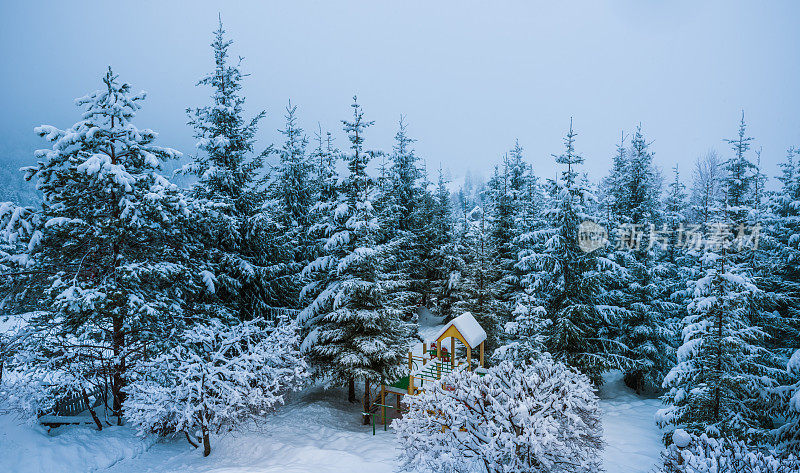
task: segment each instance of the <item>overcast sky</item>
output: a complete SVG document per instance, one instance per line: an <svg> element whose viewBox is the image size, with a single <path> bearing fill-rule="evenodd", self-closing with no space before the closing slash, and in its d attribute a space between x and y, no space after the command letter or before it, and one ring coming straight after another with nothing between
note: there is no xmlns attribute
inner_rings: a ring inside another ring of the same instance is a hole
<svg viewBox="0 0 800 473"><path fill-rule="evenodd" d="M466 170L486 174L518 137L539 175L550 177L555 170L550 153L558 153L571 115L579 134L577 145L594 180L606 172L622 129L628 132L640 121L654 148L657 164L666 169L679 162L687 177L695 157L713 147L728 155L724 138L734 138L742 108L758 147L762 145L766 171L773 178L788 146L800 144L800 2L593 1L545 2L464 1L262 2L39 2L0 3L0 157L28 157L39 141L32 133L33 127L44 123L66 128L80 118L72 100L98 87L107 64L137 89L148 90L148 98L136 124L158 130L161 144L192 153L194 146L184 109L208 103L208 90L194 86L199 77L212 69L213 57L209 46L219 13L232 40L232 54L245 56L247 111L268 110L259 137L260 148L276 140L287 100L298 105L302 124L310 133L318 122L337 133L340 147L345 145L339 120L348 116L351 97L357 93L368 118L377 122L366 138L370 147L389 149L400 114L405 114L418 151L432 169L441 164L459 178Z"/></svg>

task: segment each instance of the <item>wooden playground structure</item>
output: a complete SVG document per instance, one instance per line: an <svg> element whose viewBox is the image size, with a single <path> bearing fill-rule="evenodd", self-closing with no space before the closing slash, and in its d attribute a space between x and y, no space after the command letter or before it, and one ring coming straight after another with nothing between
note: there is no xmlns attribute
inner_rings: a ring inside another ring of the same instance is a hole
<svg viewBox="0 0 800 473"><path fill-rule="evenodd" d="M394 409L399 416L401 412L402 397L406 395L416 395L426 388L440 382L443 376L464 369L472 371L483 372L484 366L484 349L486 333L471 313L467 312L457 317L440 329L434 338L422 343L422 353L416 354L410 349L408 355L408 375L390 384L382 384L380 388L380 403L374 403L372 411L374 431L374 419L379 409L381 422L385 427L387 423L387 409ZM392 406L386 404L386 396L393 393L396 398L396 404ZM449 350L441 344L450 339ZM460 342L460 347L456 346L456 341ZM477 359L472 358L477 354Z"/></svg>

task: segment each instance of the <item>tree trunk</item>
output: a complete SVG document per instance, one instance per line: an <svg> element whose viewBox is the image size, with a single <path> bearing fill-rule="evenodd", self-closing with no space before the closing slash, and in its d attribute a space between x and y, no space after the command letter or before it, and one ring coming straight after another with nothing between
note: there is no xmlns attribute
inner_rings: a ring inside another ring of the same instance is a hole
<svg viewBox="0 0 800 473"><path fill-rule="evenodd" d="M199 447L191 438L188 432L184 431L185 436L188 443L195 449Z"/></svg>
<svg viewBox="0 0 800 473"><path fill-rule="evenodd" d="M101 422L95 411L91 405L88 395L84 387L82 390L82 396L85 403L90 413L92 418L96 425L99 431L103 431L103 427Z"/></svg>
<svg viewBox="0 0 800 473"><path fill-rule="evenodd" d="M113 326L112 339L112 345L114 356L114 360L112 366L113 374L112 383L113 405L113 411L117 418L117 425L122 425L122 407L124 400L124 376L125 366L122 354L124 344L123 325L122 318L118 315L114 315L112 321Z"/></svg>
<svg viewBox="0 0 800 473"><path fill-rule="evenodd" d="M370 384L369 379L365 378L364 383L365 388L364 389L364 395L362 400L363 408L363 413L365 413L363 417L363 425L369 425L370 421L370 417L369 412L371 404L370 399Z"/></svg>
<svg viewBox="0 0 800 473"><path fill-rule="evenodd" d="M348 402L352 403L356 402L355 387L355 383L354 378L351 378L348 383Z"/></svg>
<svg viewBox="0 0 800 473"><path fill-rule="evenodd" d="M202 431L203 435L203 449L204 447L203 453L204 457L205 457L209 456L211 451L209 431L206 427L203 427Z"/></svg>

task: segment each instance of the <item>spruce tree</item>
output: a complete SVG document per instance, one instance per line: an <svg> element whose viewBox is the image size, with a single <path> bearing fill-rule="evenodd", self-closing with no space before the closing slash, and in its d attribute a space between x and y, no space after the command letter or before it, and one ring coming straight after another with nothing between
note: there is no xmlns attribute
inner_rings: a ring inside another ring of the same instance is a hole
<svg viewBox="0 0 800 473"><path fill-rule="evenodd" d="M261 261L267 265L272 264L271 286L282 293L282 306L296 307L299 301L299 292L301 288L300 273L313 255L313 247L310 234L311 219L311 210L315 193L313 186L312 165L306 151L308 140L303 131L297 124L297 107L289 103L286 109L285 126L280 132L284 137L284 143L276 150L277 162L273 170L268 190L269 199L262 207L258 214L257 220L262 242L267 241L268 245L262 243L260 247L266 249L261 254Z"/></svg>
<svg viewBox="0 0 800 473"><path fill-rule="evenodd" d="M771 195L764 229L759 242L758 252L763 254L761 262L763 288L767 291L776 294L776 309L780 318L773 320L772 341L785 347L800 346L800 170L795 159L799 152L794 148L789 148L785 162L781 163L780 188Z"/></svg>
<svg viewBox="0 0 800 473"><path fill-rule="evenodd" d="M246 75L240 69L239 63L231 65L228 50L232 42L225 37L221 19L211 44L214 54L215 66L213 72L200 79L197 85L212 88L211 105L187 110L200 152L185 170L196 175L198 180L192 188L193 195L202 206L196 218L206 246L203 258L206 262L207 270L216 280L214 299L207 301L208 310L223 318L248 319L259 316L268 316L269 308L286 303L279 289L270 284L282 271L282 267L270 268L264 257L271 256L273 228L257 217L265 196L258 184L258 174L262 164L262 155L254 154L254 139L258 122L266 115L262 111L248 121L243 116L244 98L241 94L242 80Z"/></svg>
<svg viewBox="0 0 800 473"><path fill-rule="evenodd" d="M434 295L436 311L439 316L448 319L454 317L453 308L456 301L454 297L457 283L464 269L464 262L462 258L463 250L459 248L459 243L455 234L455 223L452 210L451 195L441 167L438 172L438 179L432 220L427 231L433 249L431 255L431 265L436 271L431 290Z"/></svg>
<svg viewBox="0 0 800 473"><path fill-rule="evenodd" d="M744 112L742 112L737 138L724 140L731 145L734 154L724 164L726 175L724 182L727 198L728 213L733 224L736 228L747 225L754 207L754 201L752 192L755 182L755 165L747 158L747 153L754 138L747 136Z"/></svg>
<svg viewBox="0 0 800 473"><path fill-rule="evenodd" d="M537 244L535 249L524 254L519 264L519 268L532 274L528 282L543 302L547 318L543 340L544 347L554 358L582 371L596 384L601 384L603 371L622 366L624 348L611 338L610 326L618 321L619 308L605 304L602 295L606 275L603 269L605 260L598 255L602 248L586 252L579 246L578 233L581 222L596 218L586 213L588 194L579 180L578 168L585 159L575 152L575 133L570 122L570 128L564 140L565 151L555 157L557 163L565 167L559 180L550 180L548 192L552 199L550 208L545 211L550 225L534 234Z"/></svg>
<svg viewBox="0 0 800 473"><path fill-rule="evenodd" d="M491 223L490 227L491 249L491 283L492 308L501 323L509 322L515 305L515 296L519 289L519 276L515 268L517 262L518 248L516 244L517 230L516 224L518 216L520 196L524 187L521 154L522 150L518 143L512 154L512 159L504 156L502 172L495 166L495 174L488 184L491 201Z"/></svg>
<svg viewBox="0 0 800 473"><path fill-rule="evenodd" d="M301 347L318 369L317 374L331 382L349 384L349 401L355 401L354 385L355 379L363 379L365 388L363 400L364 413L370 409L370 383L395 380L400 374L401 362L406 349L405 338L408 334L408 326L383 306L384 296L380 283L381 269L380 253L377 248L378 221L370 200L374 184L373 179L366 173L369 162L379 153L364 149L364 131L374 123L364 119L362 109L354 97L352 121L341 121L350 143L350 150L344 157L348 173L342 184L338 203L329 216L323 255L309 264L304 272L308 274L321 273L323 288L310 304L300 313L300 320L308 330ZM369 421L369 415L364 415L365 424Z"/></svg>
<svg viewBox="0 0 800 473"><path fill-rule="evenodd" d="M729 178L725 190L725 198L712 226L714 233L705 248L704 275L692 283L693 297L687 308L689 314L683 319L682 345L677 352L677 364L664 379L664 386L668 391L662 398L668 406L657 413L657 421L661 427L679 426L697 434L705 433L713 437L732 436L754 440L763 440L772 417L776 414L770 393L784 376L779 367L778 358L763 345L767 334L756 323L767 300L763 291L756 286L746 271L736 264L736 247L731 229L742 207L727 208L729 197L737 190L738 183Z"/></svg>
<svg viewBox="0 0 800 473"><path fill-rule="evenodd" d="M465 217L460 237L460 245L463 249L464 268L455 286L455 297L456 301L453 306L453 315L456 316L469 311L487 333L487 339L485 343L485 348L489 354L499 346L499 321L493 310L491 290L492 272L491 255L492 257L490 229L486 216L485 203L481 202Z"/></svg>
<svg viewBox="0 0 800 473"><path fill-rule="evenodd" d="M625 373L624 379L627 385L638 392L655 390L659 388L666 373L673 362L672 334L667 324L668 315L676 309L669 299L669 291L663 274L656 265L657 252L664 250L660 245L655 245L655 235L661 224L660 193L660 176L652 161L653 154L639 124L633 134L629 150L624 153L618 150L614 170L608 180L610 185L610 195L614 196L612 216L611 220L619 224L617 246L612 258L621 268L617 271L616 288L612 293L618 303L627 310L618 330L620 344L629 349L628 355L634 361Z"/></svg>
<svg viewBox="0 0 800 473"><path fill-rule="evenodd" d="M402 116L389 159L391 164L382 174L379 184L378 204L380 211L380 222L384 241L382 241L387 274L386 282L389 304L404 320L415 321L417 307L429 305L429 301L434 269L431 264L432 243L427 231L431 222L433 209L432 198L427 189L427 177L418 164L419 160L413 147L414 139L408 136L406 124Z"/></svg>
<svg viewBox="0 0 800 473"><path fill-rule="evenodd" d="M52 148L37 151L38 164L26 169L26 179L35 180L44 200L35 220L41 223L29 237L27 255L19 255L19 261L25 260L28 271L46 284L36 295L41 310L29 322L31 331L24 348L28 360L19 383L33 389L26 402L43 411L49 409L56 398L65 394L83 395L102 386L110 386L112 408L121 423L129 366L167 344L172 330L183 326L188 302L204 292L213 291L213 284L191 258L197 249L189 221L192 204L171 182L159 173L163 162L181 156L176 150L155 146L156 131L137 128L132 122L146 95L133 93L129 84L121 83L109 67L101 89L75 101L83 111L81 120L65 131L51 126L37 127L37 133L52 143ZM56 383L48 389L35 389L40 383ZM63 374L53 378L54 371Z"/></svg>

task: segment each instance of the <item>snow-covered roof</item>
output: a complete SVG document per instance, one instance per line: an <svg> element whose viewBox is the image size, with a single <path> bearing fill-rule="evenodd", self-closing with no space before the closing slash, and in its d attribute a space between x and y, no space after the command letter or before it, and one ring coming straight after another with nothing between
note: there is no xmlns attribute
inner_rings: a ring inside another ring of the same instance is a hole
<svg viewBox="0 0 800 473"><path fill-rule="evenodd" d="M438 340L451 326L455 327L470 347L475 348L487 338L486 332L485 331L470 312L466 312L457 317L443 327L434 338L434 340Z"/></svg>

